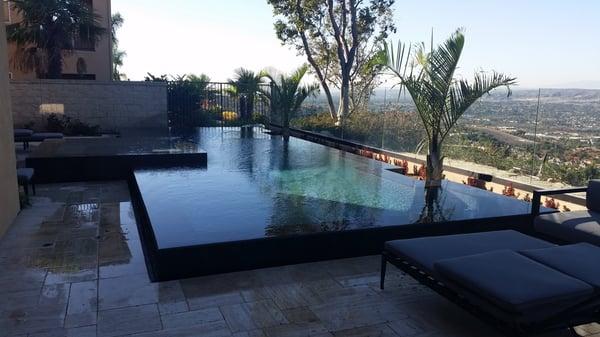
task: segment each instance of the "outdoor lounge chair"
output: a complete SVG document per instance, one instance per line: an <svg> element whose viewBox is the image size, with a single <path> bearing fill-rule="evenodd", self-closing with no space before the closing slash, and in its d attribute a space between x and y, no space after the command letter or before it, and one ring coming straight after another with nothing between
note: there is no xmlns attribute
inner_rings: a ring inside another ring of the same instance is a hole
<svg viewBox="0 0 600 337"><path fill-rule="evenodd" d="M534 191L532 207L532 212L536 217L534 220L534 227L536 231L555 239L569 243L582 242L588 242L600 246L600 180L590 180L587 187L582 187L567 189ZM553 195L569 193L575 193L577 192L587 192L586 199L587 210L566 212L559 212L539 215L540 204L542 195Z"/></svg>
<svg viewBox="0 0 600 337"><path fill-rule="evenodd" d="M29 147L29 142L41 142L47 139L61 139L65 136L61 133L52 133L48 132L42 133L35 133L34 131L27 129L14 129L14 142L23 142L23 147L26 151Z"/></svg>
<svg viewBox="0 0 600 337"><path fill-rule="evenodd" d="M34 196L36 193L34 180L34 169L32 168L18 168L17 171L17 176L18 184L24 188L25 195L29 196L29 186L31 186Z"/></svg>
<svg viewBox="0 0 600 337"><path fill-rule="evenodd" d="M596 267L600 257L600 247L584 243L560 246L510 230L500 231L399 240L386 242L382 256L381 285L383 290L387 261L393 264L425 285L511 336L517 335L522 336L563 329L570 329L574 326L597 321L600 317L600 270Z"/></svg>

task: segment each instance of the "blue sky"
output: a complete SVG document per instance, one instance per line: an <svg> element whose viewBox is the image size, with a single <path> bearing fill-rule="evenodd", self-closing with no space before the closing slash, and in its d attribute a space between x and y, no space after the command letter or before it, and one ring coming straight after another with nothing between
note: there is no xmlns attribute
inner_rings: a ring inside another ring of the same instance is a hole
<svg viewBox="0 0 600 337"><path fill-rule="evenodd" d="M434 41L440 42L458 27L466 28L466 44L461 63L460 74L466 76L478 70L496 70L516 76L522 88L553 87L571 87L600 88L600 1L594 0L563 1L557 0L454 0L405 1L397 0L395 7L395 16L398 32L394 39L417 42L429 40L432 28L434 32ZM293 51L280 44L273 32L273 13L265 0L112 0L113 12L121 12L126 23L119 33L121 47L128 53L123 70L131 79L142 79L146 72L161 74L207 73L213 80L221 81L231 77L234 69L242 66L257 70L272 67L288 72L305 61Z"/></svg>

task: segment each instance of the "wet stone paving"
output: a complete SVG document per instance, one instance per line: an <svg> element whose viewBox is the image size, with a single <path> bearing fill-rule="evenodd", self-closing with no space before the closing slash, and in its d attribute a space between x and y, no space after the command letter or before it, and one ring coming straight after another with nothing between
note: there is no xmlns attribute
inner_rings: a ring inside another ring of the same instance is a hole
<svg viewBox="0 0 600 337"><path fill-rule="evenodd" d="M495 331L393 268L389 268L386 291L379 290L379 257L374 256L272 268L157 283L149 282L126 182L39 185L38 191L0 242L0 336L52 337L57 336L89 337L98 336L236 336L500 336ZM600 337L600 325L593 324L577 328L579 335Z"/></svg>

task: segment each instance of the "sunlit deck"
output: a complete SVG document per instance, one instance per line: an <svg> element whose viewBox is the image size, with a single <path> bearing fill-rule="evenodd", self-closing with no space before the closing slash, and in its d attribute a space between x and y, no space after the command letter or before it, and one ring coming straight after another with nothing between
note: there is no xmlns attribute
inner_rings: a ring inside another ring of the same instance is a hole
<svg viewBox="0 0 600 337"><path fill-rule="evenodd" d="M24 209L0 245L0 336L372 336L497 336L496 332L476 319L396 270L390 269L385 295L378 288L379 258L375 256L304 264L156 283L151 283L148 278L126 182L41 185L31 207ZM582 336L600 336L600 325L588 325L577 329Z"/></svg>

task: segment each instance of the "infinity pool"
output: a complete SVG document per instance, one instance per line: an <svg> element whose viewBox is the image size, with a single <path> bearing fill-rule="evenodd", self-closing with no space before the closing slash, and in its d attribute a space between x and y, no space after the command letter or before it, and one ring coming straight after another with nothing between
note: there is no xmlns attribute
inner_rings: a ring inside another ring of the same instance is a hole
<svg viewBox="0 0 600 337"><path fill-rule="evenodd" d="M427 203L423 182L389 171L390 165L321 145L291 137L288 142L280 136L272 136L256 129L248 135L237 129L203 128L188 137L209 154L206 169L191 168L136 170L134 174L158 249L164 249L277 237L292 237L315 233L348 231L381 227L502 217L528 214L530 207L528 203L456 183L445 182L435 198L430 195Z"/></svg>

